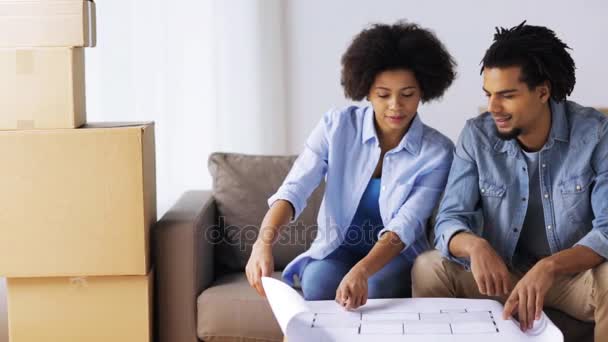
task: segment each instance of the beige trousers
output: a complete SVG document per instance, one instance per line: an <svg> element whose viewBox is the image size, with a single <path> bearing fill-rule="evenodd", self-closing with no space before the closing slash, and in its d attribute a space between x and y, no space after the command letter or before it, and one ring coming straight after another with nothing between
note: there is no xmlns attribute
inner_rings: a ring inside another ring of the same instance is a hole
<svg viewBox="0 0 608 342"><path fill-rule="evenodd" d="M557 278L545 297L545 307L556 309L582 321L595 322L595 341L608 341L608 262L605 262L594 268L571 276L562 276ZM497 300L504 304L508 297L489 297L481 294L471 272L466 270L460 265L442 257L439 251L433 250L424 253L417 257L412 270L412 297L446 297L492 299ZM521 272L511 270L512 284L516 284L523 276Z"/></svg>

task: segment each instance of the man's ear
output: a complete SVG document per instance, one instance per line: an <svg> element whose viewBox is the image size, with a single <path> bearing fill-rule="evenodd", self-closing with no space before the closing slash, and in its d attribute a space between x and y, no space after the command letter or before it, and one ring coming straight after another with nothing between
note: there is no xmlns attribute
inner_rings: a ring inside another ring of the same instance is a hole
<svg viewBox="0 0 608 342"><path fill-rule="evenodd" d="M548 102L551 96L551 86L549 81L544 81L544 82L537 86L537 92L542 103L544 103Z"/></svg>

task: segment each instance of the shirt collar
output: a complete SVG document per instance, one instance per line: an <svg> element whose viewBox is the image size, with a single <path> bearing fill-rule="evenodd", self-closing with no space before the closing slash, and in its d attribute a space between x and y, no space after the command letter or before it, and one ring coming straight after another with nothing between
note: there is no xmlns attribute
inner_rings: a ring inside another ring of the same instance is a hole
<svg viewBox="0 0 608 342"><path fill-rule="evenodd" d="M365 143L373 138L377 138L374 125L374 111L372 105L365 108L364 114L363 123L362 142Z"/></svg>
<svg viewBox="0 0 608 342"><path fill-rule="evenodd" d="M564 101L557 102L553 100L550 100L550 105L552 117L552 125L550 133L550 139L558 140L568 142L570 133L569 132L569 125L567 121L566 114L566 102Z"/></svg>
<svg viewBox="0 0 608 342"><path fill-rule="evenodd" d="M415 155L419 154L422 145L423 129L423 124L419 117L418 113L416 113L412 121L408 130L394 151L398 151L405 149ZM374 137L378 144L378 139L374 123L374 112L372 106L369 106L365 109L363 123L362 142L365 143Z"/></svg>

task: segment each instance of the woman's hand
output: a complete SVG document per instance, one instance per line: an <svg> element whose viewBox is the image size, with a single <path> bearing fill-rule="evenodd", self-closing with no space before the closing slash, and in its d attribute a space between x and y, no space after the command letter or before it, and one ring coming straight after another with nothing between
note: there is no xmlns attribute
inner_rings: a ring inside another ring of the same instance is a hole
<svg viewBox="0 0 608 342"><path fill-rule="evenodd" d="M344 277L338 287L335 300L338 303L348 310L352 310L366 304L368 296L368 280L369 276L365 269L356 265L344 276Z"/></svg>
<svg viewBox="0 0 608 342"><path fill-rule="evenodd" d="M258 240L254 243L253 248L245 269L247 278L250 285L255 288L259 295L265 297L265 293L262 285L261 278L264 276L270 276L274 270L274 262L272 254L272 245L270 245Z"/></svg>

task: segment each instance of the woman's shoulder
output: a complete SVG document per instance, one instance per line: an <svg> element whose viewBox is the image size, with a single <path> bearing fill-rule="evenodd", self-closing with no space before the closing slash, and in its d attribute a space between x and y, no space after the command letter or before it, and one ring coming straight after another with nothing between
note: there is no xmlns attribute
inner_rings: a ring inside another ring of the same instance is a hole
<svg viewBox="0 0 608 342"><path fill-rule="evenodd" d="M340 123L347 122L355 120L362 120L369 106L347 105L349 106L338 107L334 107L325 112L324 119L333 123Z"/></svg>
<svg viewBox="0 0 608 342"><path fill-rule="evenodd" d="M339 107L335 107L327 111L324 116L323 119L330 131L344 131L344 130L356 132L362 129L365 116L368 115L369 110L369 106L364 106L348 105L350 106Z"/></svg>
<svg viewBox="0 0 608 342"><path fill-rule="evenodd" d="M423 124L423 131L422 148L428 151L442 152L446 152L451 153L454 149L454 144L452 140L448 137L436 129L425 124Z"/></svg>

